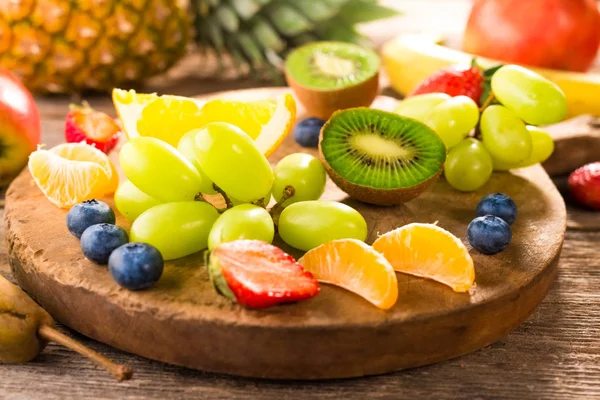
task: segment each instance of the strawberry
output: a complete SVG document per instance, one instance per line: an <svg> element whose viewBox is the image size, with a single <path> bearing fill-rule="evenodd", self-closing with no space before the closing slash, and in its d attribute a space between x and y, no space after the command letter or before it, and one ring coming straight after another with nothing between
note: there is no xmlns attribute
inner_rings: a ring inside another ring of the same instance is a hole
<svg viewBox="0 0 600 400"><path fill-rule="evenodd" d="M318 283L311 273L307 271L289 255L282 250L268 243L256 240L239 240L220 244L210 253L209 272L214 285L218 292L231 300L252 308L263 308L282 303L296 302L310 298L318 294L320 289Z"/></svg>
<svg viewBox="0 0 600 400"><path fill-rule="evenodd" d="M408 96L411 96L428 93L445 93L453 97L463 95L470 97L479 105L484 88L484 72L474 64L472 65L455 65L442 69L431 75L420 83L414 91Z"/></svg>
<svg viewBox="0 0 600 400"><path fill-rule="evenodd" d="M118 124L111 117L104 113L94 110L86 102L82 107L71 105L70 110L66 117L65 126L65 137L67 142L72 143L78 143L83 141L97 148L107 154L114 148L119 139L121 130Z"/></svg>
<svg viewBox="0 0 600 400"><path fill-rule="evenodd" d="M574 198L581 203L596 210L600 210L600 162L594 162L586 165L574 171L569 177L568 183L570 191Z"/></svg>

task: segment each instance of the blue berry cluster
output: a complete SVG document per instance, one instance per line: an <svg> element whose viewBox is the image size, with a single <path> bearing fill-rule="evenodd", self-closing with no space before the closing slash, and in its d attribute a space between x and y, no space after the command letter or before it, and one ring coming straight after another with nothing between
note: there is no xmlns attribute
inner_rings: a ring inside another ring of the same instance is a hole
<svg viewBox="0 0 600 400"><path fill-rule="evenodd" d="M80 239L80 244L84 256L94 263L102 265L108 264L109 271L114 280L121 286L130 290L137 290L149 288L159 280L162 274L164 265L162 256L156 248L146 243L129 243L128 233L122 228L116 225L116 218L113 210L106 203L96 200L88 200L76 205L68 212L66 220L68 230L76 237Z"/></svg>
<svg viewBox="0 0 600 400"><path fill-rule="evenodd" d="M500 193L496 193L485 196L479 203L477 207L477 217L468 225L467 232L467 238L472 247L483 254L490 255L496 254L501 252L510 244L512 237L511 225L515 222L517 215L517 207L513 200L507 195Z"/></svg>

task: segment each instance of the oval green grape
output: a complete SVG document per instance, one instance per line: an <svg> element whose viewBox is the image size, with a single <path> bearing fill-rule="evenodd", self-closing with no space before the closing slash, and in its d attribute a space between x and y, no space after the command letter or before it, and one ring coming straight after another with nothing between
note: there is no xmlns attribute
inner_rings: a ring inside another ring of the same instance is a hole
<svg viewBox="0 0 600 400"><path fill-rule="evenodd" d="M186 202L177 202L162 204L149 209L142 214L133 222L130 232L131 242L141 242L151 244L159 250L165 260L177 259L197 252L207 248L210 230L219 216L217 210L209 204L204 202L190 201Z"/></svg>
<svg viewBox="0 0 600 400"><path fill-rule="evenodd" d="M415 119L423 123L426 117L432 109L447 100L451 98L451 96L445 93L429 93L408 97L401 101L395 109L394 112L400 115Z"/></svg>
<svg viewBox="0 0 600 400"><path fill-rule="evenodd" d="M275 231L273 221L270 215L264 208L249 204L243 204L234 207L226 211L217 219L210 232L208 242L208 247L210 251L222 243L242 239L259 240L270 243L273 241Z"/></svg>
<svg viewBox="0 0 600 400"><path fill-rule="evenodd" d="M552 154L554 150L554 141L550 134L545 131L544 130L534 126L527 126L527 130L530 132L532 139L532 152L530 157L521 163L515 164L509 164L493 159L494 166L494 170L499 171L506 171L511 169L524 168L546 161Z"/></svg>
<svg viewBox="0 0 600 400"><path fill-rule="evenodd" d="M445 177L449 184L457 190L467 192L476 190L483 186L490 179L493 169L493 164L491 156L481 142L473 138L467 138L462 141L451 150L447 157L444 171Z"/></svg>
<svg viewBox="0 0 600 400"><path fill-rule="evenodd" d="M240 201L252 202L261 198L270 190L273 183L273 173L269 163L264 155L259 151L254 142L249 136L236 126L226 123L217 122L208 124L199 130L195 137L195 150L200 167L213 182L228 195Z"/></svg>
<svg viewBox="0 0 600 400"><path fill-rule="evenodd" d="M516 65L506 65L494 73L491 80L491 84L494 95L500 102L527 123L534 125L547 125L559 122L564 119L567 111L567 102L564 92L554 83L534 72Z"/></svg>
<svg viewBox="0 0 600 400"><path fill-rule="evenodd" d="M168 202L194 200L196 194L200 193L202 185L201 177L195 167L186 160L174 147L163 141L152 137L136 137L127 142L122 148L119 155L121 168L129 180L139 189L150 196L162 202Z"/></svg>
<svg viewBox="0 0 600 400"><path fill-rule="evenodd" d="M284 206L301 201L318 200L324 192L326 183L326 172L321 162L316 158L308 154L302 153L294 153L285 157L278 163L274 169L274 180L272 190L273 196L277 202L282 198L284 190L288 186L294 187L294 195L283 203Z"/></svg>
<svg viewBox="0 0 600 400"><path fill-rule="evenodd" d="M532 148L532 141L531 136L527 129L525 124L511 111L504 107L499 105L494 105L485 109L482 114L480 126L483 143L493 158L506 163L513 164L522 162L531 156Z"/></svg>
<svg viewBox="0 0 600 400"><path fill-rule="evenodd" d="M135 220L140 215L147 210L162 203L138 189L131 181L127 180L119 186L114 195L115 206L122 215L131 220Z"/></svg>
<svg viewBox="0 0 600 400"><path fill-rule="evenodd" d="M203 172L197 159L194 142L195 136L199 130L195 129L185 134L180 140L178 144L177 149L181 155L189 161L196 168L199 173L201 177L201 192L205 194L217 194L213 187L213 183L207 175Z"/></svg>
<svg viewBox="0 0 600 400"><path fill-rule="evenodd" d="M234 206L240 205L243 204L252 204L254 203L258 205L260 203L266 207L268 206L271 201L272 195L271 190L269 190L265 195L261 196L261 198L257 201L249 202L245 201L241 201L232 197L230 197L230 199Z"/></svg>
<svg viewBox="0 0 600 400"><path fill-rule="evenodd" d="M479 109L476 103L470 98L466 96L456 96L445 101L433 108L426 116L424 123L433 129L441 137L445 144L447 149L450 149L466 137L477 124L479 120Z"/></svg>
<svg viewBox="0 0 600 400"><path fill-rule="evenodd" d="M278 221L278 231L280 236L286 243L295 248L306 251L333 240L349 238L365 241L368 233L367 224L363 216L353 208L342 203L331 201L306 201L291 204L283 210Z"/></svg>

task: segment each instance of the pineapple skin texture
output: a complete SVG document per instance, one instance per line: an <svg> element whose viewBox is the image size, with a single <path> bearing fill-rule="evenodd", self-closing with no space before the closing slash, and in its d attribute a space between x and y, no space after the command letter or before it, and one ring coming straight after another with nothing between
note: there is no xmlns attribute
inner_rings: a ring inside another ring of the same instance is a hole
<svg viewBox="0 0 600 400"><path fill-rule="evenodd" d="M115 87L125 87L141 83L147 78L165 71L173 65L185 54L190 34L190 22L185 8L175 0L79 0L75 1L57 0L1 0L0 5L0 68L8 69L17 75L29 90L36 93L80 93L86 91L108 91Z"/></svg>

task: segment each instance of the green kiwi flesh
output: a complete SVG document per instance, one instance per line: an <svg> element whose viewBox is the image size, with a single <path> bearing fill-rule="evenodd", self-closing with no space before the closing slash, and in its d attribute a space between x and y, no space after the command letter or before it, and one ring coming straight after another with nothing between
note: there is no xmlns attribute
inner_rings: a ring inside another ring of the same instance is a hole
<svg viewBox="0 0 600 400"><path fill-rule="evenodd" d="M441 172L446 158L446 148L442 140L431 128L416 120L385 111L361 107L339 111L333 114L321 130L319 153L330 177L339 187L353 198L368 203L382 205L391 205L403 203L416 197L433 184Z"/></svg>
<svg viewBox="0 0 600 400"><path fill-rule="evenodd" d="M329 90L343 88L359 84L371 78L378 73L380 62L378 55L373 51L354 44L339 42L316 42L302 46L292 51L286 59L286 73L301 86L312 89L321 90Z"/></svg>

